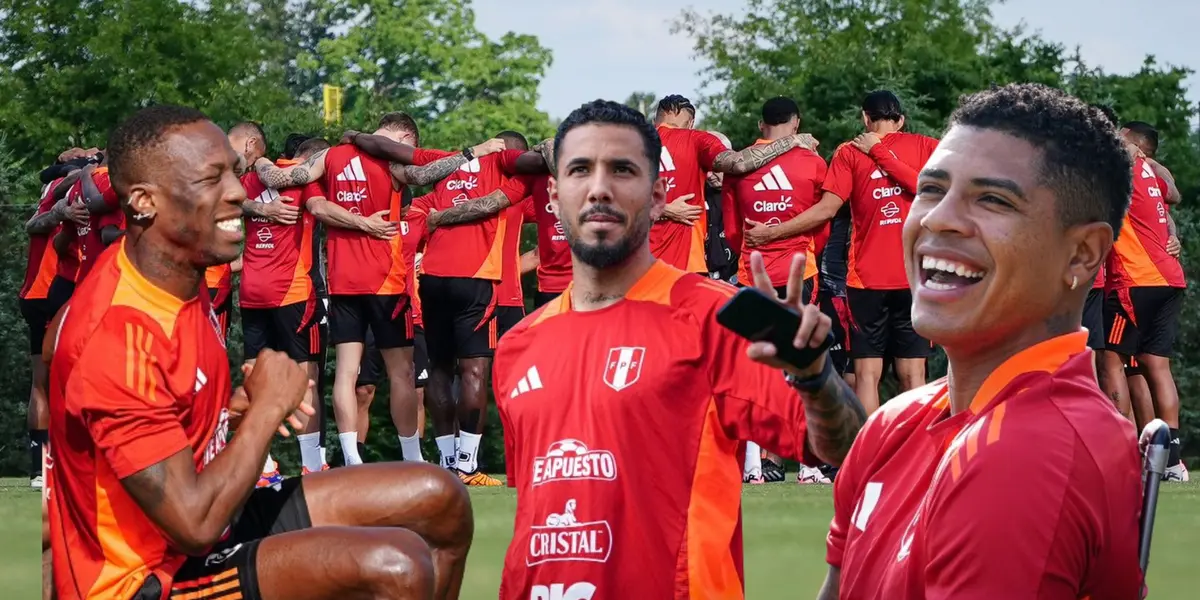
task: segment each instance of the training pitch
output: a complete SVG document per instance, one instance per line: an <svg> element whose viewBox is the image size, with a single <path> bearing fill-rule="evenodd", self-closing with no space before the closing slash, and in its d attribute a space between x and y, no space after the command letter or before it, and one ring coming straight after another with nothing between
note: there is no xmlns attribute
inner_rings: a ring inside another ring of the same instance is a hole
<svg viewBox="0 0 1200 600"><path fill-rule="evenodd" d="M750 599L814 598L825 574L824 539L832 512L831 491L828 486L799 486L794 483L747 486L743 493L744 506L746 593ZM1163 484L1157 519L1149 577L1150 598L1154 600L1194 599L1200 586L1200 569L1196 569L1196 554L1200 540L1200 481L1186 484ZM22 479L0 479L0 579L4 589L0 596L17 600L40 598L39 495ZM472 489L475 518L475 538L469 557L462 597L467 600L496 599L504 553L512 533L515 493L507 488Z"/></svg>

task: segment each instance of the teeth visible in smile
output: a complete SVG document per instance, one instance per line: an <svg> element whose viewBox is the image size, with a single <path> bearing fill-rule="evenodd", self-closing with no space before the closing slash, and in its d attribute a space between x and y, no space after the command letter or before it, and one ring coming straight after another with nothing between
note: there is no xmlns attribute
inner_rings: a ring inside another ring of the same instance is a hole
<svg viewBox="0 0 1200 600"><path fill-rule="evenodd" d="M238 233L242 231L242 221L238 218L233 218L217 222L217 227L223 231L234 233Z"/></svg>
<svg viewBox="0 0 1200 600"><path fill-rule="evenodd" d="M953 274L970 279L980 279L984 276L984 272L973 270L963 264L952 261L925 256L922 260L922 268L928 270L935 270ZM954 286L948 286L944 289L950 289Z"/></svg>

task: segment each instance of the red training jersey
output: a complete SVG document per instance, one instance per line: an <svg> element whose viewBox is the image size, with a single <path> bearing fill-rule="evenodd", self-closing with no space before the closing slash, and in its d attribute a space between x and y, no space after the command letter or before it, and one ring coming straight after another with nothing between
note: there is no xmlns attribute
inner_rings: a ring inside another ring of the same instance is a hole
<svg viewBox="0 0 1200 600"><path fill-rule="evenodd" d="M494 360L493 386L504 429L508 485L518 489L514 536L506 556L499 598L741 598L743 594L742 547L740 519L743 440L753 440L786 456L800 457L807 431L802 402L777 370L752 362L746 355L747 342L716 323L715 313L737 290L732 286L656 262L618 303L596 311L573 311L570 290L526 317L499 341ZM665 422L678 443L660 444L655 452L645 452L647 440L663 439ZM566 338L574 345L571 352L562 351Z"/></svg>
<svg viewBox="0 0 1200 600"><path fill-rule="evenodd" d="M380 240L360 231L336 227L327 227L328 288L331 295L394 295L406 293L406 273L400 236L387 240ZM348 144L332 147L325 155L323 188L329 195L327 199L354 214L367 217L388 210L388 221L401 221L400 195L393 194L393 181L387 161L373 157Z"/></svg>
<svg viewBox="0 0 1200 600"><path fill-rule="evenodd" d="M811 231L754 248L745 245L743 231L749 228L743 221L747 219L770 226L778 226L798 216L813 206L819 199L826 172L826 163L817 153L803 148L797 148L785 153L753 172L740 177L726 175L723 184L723 210L725 235L730 247L740 251L738 281L751 283L750 258L752 251L760 252L773 287L787 286L792 258L796 253L805 253L807 257L804 278L808 279L817 275L819 266L814 253L814 237L828 227L824 224ZM758 139L755 145L770 144L773 140Z"/></svg>
<svg viewBox="0 0 1200 600"><path fill-rule="evenodd" d="M102 195L107 212L90 214L88 226L77 226L77 236L79 245L80 259L76 280L81 281L86 277L105 248L101 233L106 228L112 226L121 230L125 230L125 218L116 193L112 186L107 167L98 167L92 174L92 180ZM67 195L72 198L71 202L83 202L82 180L75 183Z"/></svg>
<svg viewBox="0 0 1200 600"><path fill-rule="evenodd" d="M520 222L512 223L513 213L504 209L497 214L475 222L437 228L428 238L422 262L423 273L431 276L472 278L501 281L503 272L504 242L509 228L520 228ZM528 180L523 177L514 177L516 160L523 152L516 150L505 150L472 160L435 185L432 193L415 200L409 211L418 211L428 216L430 210L444 210L487 195L502 188L512 204L518 204L527 194Z"/></svg>
<svg viewBox="0 0 1200 600"><path fill-rule="evenodd" d="M208 290L216 290L216 293L211 295L211 302L213 306L218 307L226 301L230 296L232 292L232 269L231 264L227 263L208 267L205 272L205 282Z"/></svg>
<svg viewBox="0 0 1200 600"><path fill-rule="evenodd" d="M239 304L242 308L265 309L305 303L311 316L315 310L316 294L312 277L318 261L315 234L315 219L305 206L309 198L325 198L325 193L319 182L277 190L266 187L254 172L244 174L241 180L249 199L262 203L279 202L299 209L299 218L294 225L277 224L265 218L249 217L245 220L246 238L243 250L243 263L240 284ZM297 163L294 160L280 159L275 163L282 168Z"/></svg>
<svg viewBox="0 0 1200 600"><path fill-rule="evenodd" d="M827 562L841 570L840 599L941 600L967 598L1090 599L1096 600L1137 598L1142 581L1138 559L1141 493L1140 464L1134 430L1098 388L1085 331L1051 339L1018 353L989 374L967 410L951 415L945 378L893 399L872 415L858 436L834 483L835 513L828 536Z"/></svg>
<svg viewBox="0 0 1200 600"><path fill-rule="evenodd" d="M533 221L537 223L538 237L537 245L539 261L537 270L538 290L545 293L560 293L566 289L572 279L572 261L570 248L562 225L557 215L553 212L549 198L549 174L534 178L532 185L530 209L535 213Z"/></svg>
<svg viewBox="0 0 1200 600"><path fill-rule="evenodd" d="M694 194L686 203L704 209L705 173L711 171L717 157L728 150L720 140L706 131L675 128L661 123L657 128L662 144L659 171L659 177L667 182L667 204L687 194ZM688 272L707 273L704 247L707 225L706 211L702 210L698 219L690 226L667 220L655 221L650 232L650 247L652 254L670 265Z"/></svg>
<svg viewBox="0 0 1200 600"><path fill-rule="evenodd" d="M421 261L418 257L422 252L428 233L425 213L409 209L401 223L401 230L403 257L407 272L407 282L410 298L412 320L414 325L423 326L421 306L418 290L419 282L418 272L421 268Z"/></svg>
<svg viewBox="0 0 1200 600"><path fill-rule="evenodd" d="M121 480L189 448L198 473L223 449L228 433L228 407L231 391L228 358L206 293L185 303L152 284L136 271L127 257L122 239L102 254L89 278L80 284L64 312L50 368L50 456L47 460L49 517L55 591L61 600L128 600L152 574L167 588L185 557L124 490Z"/></svg>
<svg viewBox="0 0 1200 600"><path fill-rule="evenodd" d="M525 305L520 267L520 245L524 223L533 220L528 218L533 200L529 197L504 209L508 223L502 245L502 276L496 287L497 306L508 307L519 307L523 309Z"/></svg>
<svg viewBox="0 0 1200 600"><path fill-rule="evenodd" d="M1109 287L1116 288L1164 286L1182 288L1187 286L1179 260L1167 253L1166 246L1169 236L1166 204L1159 180L1150 166L1143 158L1137 158L1133 167L1133 190L1130 204L1109 258Z"/></svg>
<svg viewBox="0 0 1200 600"><path fill-rule="evenodd" d="M59 260L51 242L53 237L61 229L61 225L47 233L29 235L30 239L25 277L19 293L19 299L37 300L47 298L50 286L57 272ZM35 216L46 214L52 210L55 204L53 193L54 190L66 177L56 179L43 188L40 200L35 210Z"/></svg>
<svg viewBox="0 0 1200 600"><path fill-rule="evenodd" d="M896 132L883 135L881 141L873 147L869 156L847 142L838 147L830 163L822 189L851 204L852 236L848 258L847 287L861 289L896 290L909 288L903 260L902 228L915 194L917 175L937 146L937 140L919 134Z"/></svg>

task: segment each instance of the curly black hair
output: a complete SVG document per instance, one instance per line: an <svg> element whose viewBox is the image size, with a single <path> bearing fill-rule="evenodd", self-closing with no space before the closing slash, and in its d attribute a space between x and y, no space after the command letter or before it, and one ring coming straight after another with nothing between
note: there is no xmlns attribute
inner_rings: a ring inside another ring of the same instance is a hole
<svg viewBox="0 0 1200 600"><path fill-rule="evenodd" d="M554 140L554 160L558 165L562 152L564 138L569 131L578 127L591 124L602 124L629 127L637 131L643 141L645 155L649 162L649 171L652 180L657 178L662 148L662 143L657 131L640 112L623 104L605 100L596 100L585 104L571 112L569 116L559 124Z"/></svg>
<svg viewBox="0 0 1200 600"><path fill-rule="evenodd" d="M676 113L684 110L688 111L694 116L696 112L695 108L688 98L677 94L672 94L661 99L657 106L656 113L656 118L660 118L667 113Z"/></svg>
<svg viewBox="0 0 1200 600"><path fill-rule="evenodd" d="M947 129L959 126L996 130L1026 141L1041 151L1040 181L1054 191L1058 201L1057 210L1063 228L1089 222L1108 222L1117 236L1129 203L1132 189L1132 161L1104 112L1064 92L1041 84L1023 83L1008 85L963 96L958 107L950 116Z"/></svg>
<svg viewBox="0 0 1200 600"><path fill-rule="evenodd" d="M122 199L128 195L129 186L145 176L141 171L147 158L157 153L167 133L178 127L211 120L202 112L192 108L169 105L155 105L141 109L121 123L110 132L107 143L110 176L114 189Z"/></svg>

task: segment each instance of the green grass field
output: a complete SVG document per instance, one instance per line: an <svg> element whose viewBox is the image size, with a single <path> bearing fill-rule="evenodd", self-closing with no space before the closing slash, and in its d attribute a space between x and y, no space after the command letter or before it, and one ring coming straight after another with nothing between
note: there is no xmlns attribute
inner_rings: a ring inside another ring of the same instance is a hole
<svg viewBox="0 0 1200 600"><path fill-rule="evenodd" d="M746 488L744 495L747 598L812 598L824 577L824 538L833 509L829 488L788 484L773 484ZM1200 481L1187 484L1164 486L1159 506L1150 571L1150 598L1157 600L1195 599L1200 589L1200 571L1197 567L1196 551L1200 545ZM15 600L40 598L39 517L39 495L28 488L25 480L0 479L0 582L4 582L0 597ZM511 489L473 489L476 529L474 544L469 559L462 598L468 600L496 598L504 553L511 538L515 498Z"/></svg>

